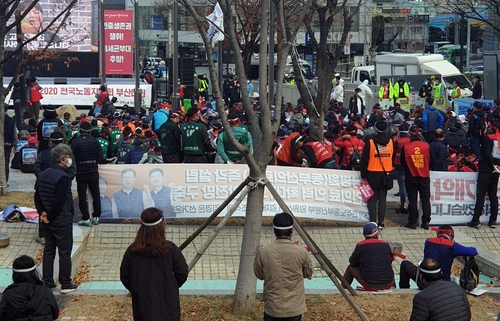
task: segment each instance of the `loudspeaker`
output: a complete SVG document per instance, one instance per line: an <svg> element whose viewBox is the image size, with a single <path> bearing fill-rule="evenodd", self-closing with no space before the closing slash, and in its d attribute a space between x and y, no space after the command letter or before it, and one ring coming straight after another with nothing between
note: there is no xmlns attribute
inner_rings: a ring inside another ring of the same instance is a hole
<svg viewBox="0 0 500 321"><path fill-rule="evenodd" d="M93 85L97 84L101 84L101 79L99 78L90 78L90 84L95 84Z"/></svg>
<svg viewBox="0 0 500 321"><path fill-rule="evenodd" d="M54 78L54 84L65 84L63 85L67 84L67 78Z"/></svg>

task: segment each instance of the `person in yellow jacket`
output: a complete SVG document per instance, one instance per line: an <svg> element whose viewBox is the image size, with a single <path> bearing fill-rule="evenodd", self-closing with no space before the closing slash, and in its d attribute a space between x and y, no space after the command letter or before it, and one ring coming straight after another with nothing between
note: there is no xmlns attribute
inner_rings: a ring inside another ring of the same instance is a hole
<svg viewBox="0 0 500 321"><path fill-rule="evenodd" d="M402 76L400 76L397 82L394 84L393 89L393 94L395 99L402 98L408 98L409 96L409 88L408 84L404 79Z"/></svg>
<svg viewBox="0 0 500 321"><path fill-rule="evenodd" d="M385 78L384 77L383 82L379 90L379 99L393 99L394 96L393 87L389 80L390 79Z"/></svg>
<svg viewBox="0 0 500 321"><path fill-rule="evenodd" d="M435 77L434 80L432 88L434 101L435 100L437 99L441 99L442 87L442 83L441 83L439 78Z"/></svg>
<svg viewBox="0 0 500 321"><path fill-rule="evenodd" d="M458 99L462 98L461 91L459 84L457 81L454 81L453 83L453 87L454 87L451 94L451 101L454 101L454 99Z"/></svg>

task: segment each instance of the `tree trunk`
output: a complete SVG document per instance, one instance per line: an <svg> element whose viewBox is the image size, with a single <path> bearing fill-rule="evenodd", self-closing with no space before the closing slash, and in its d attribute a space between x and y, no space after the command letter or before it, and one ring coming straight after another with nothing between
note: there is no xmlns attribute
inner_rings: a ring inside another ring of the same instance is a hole
<svg viewBox="0 0 500 321"><path fill-rule="evenodd" d="M4 139L5 113L4 105L5 97L5 88L3 84L3 64L0 64L0 196L7 195L7 182L5 172L5 167L9 165L5 163ZM2 5L0 8L0 61L3 60L5 52L4 42L5 38L6 8Z"/></svg>
<svg viewBox="0 0 500 321"><path fill-rule="evenodd" d="M254 258L260 246L260 236L262 225L262 215L256 215L256 213L263 213L264 193L264 185L259 185L254 189L250 190L247 199L247 206L245 222L242 241L241 252L238 275L233 304L232 313L236 315L242 315L254 309L256 293L256 278L253 271ZM254 215L248 215L252 212Z"/></svg>

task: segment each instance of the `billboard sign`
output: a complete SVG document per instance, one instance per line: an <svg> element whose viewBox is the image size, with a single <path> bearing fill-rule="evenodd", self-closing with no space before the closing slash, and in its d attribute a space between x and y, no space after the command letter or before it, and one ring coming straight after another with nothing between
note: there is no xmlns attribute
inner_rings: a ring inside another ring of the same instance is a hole
<svg viewBox="0 0 500 321"><path fill-rule="evenodd" d="M26 50L37 50L45 48L48 44L48 50L58 50L88 52L92 51L97 52L98 50L97 46L93 45L91 39L91 34L98 32L97 26L92 23L92 17L96 15L97 9L97 1L93 0L79 0L72 8L69 16L65 22L64 28L61 25L64 15L60 14L67 7L71 0L46 0L42 1L32 0L22 0L17 7L23 12L36 1L35 5L26 15L21 23L21 27L25 40L34 38L25 45ZM4 44L6 50L13 50L17 48L17 37L15 26L5 37ZM14 14L9 22L11 24L14 20ZM55 20L54 24L50 24Z"/></svg>
<svg viewBox="0 0 500 321"><path fill-rule="evenodd" d="M129 10L105 10L104 15L104 30L105 50L106 74L111 75L133 75L133 53L132 49L133 41L133 29L132 25L133 17L133 11Z"/></svg>

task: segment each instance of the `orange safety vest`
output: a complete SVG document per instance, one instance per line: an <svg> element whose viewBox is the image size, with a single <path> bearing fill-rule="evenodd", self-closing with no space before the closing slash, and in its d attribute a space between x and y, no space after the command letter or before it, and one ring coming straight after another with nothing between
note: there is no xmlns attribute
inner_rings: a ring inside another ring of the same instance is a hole
<svg viewBox="0 0 500 321"><path fill-rule="evenodd" d="M383 171L389 172L393 170L393 162L392 160L394 152L394 144L391 138L386 146L378 145L378 149L380 153L380 158L377 152L373 139L370 139L370 154L369 156L367 170L373 172L385 172Z"/></svg>
<svg viewBox="0 0 500 321"><path fill-rule="evenodd" d="M413 141L405 145L404 155L406 164L410 173L412 177L428 178L430 174L430 148L428 143L421 141Z"/></svg>
<svg viewBox="0 0 500 321"><path fill-rule="evenodd" d="M294 144L296 139L299 137L299 133L297 132L292 133L292 134L285 138L276 152L276 157L280 160L284 162L295 166L301 165L294 161L290 154L291 152L291 144ZM301 152L302 151L298 150L297 155L297 157L300 157Z"/></svg>

